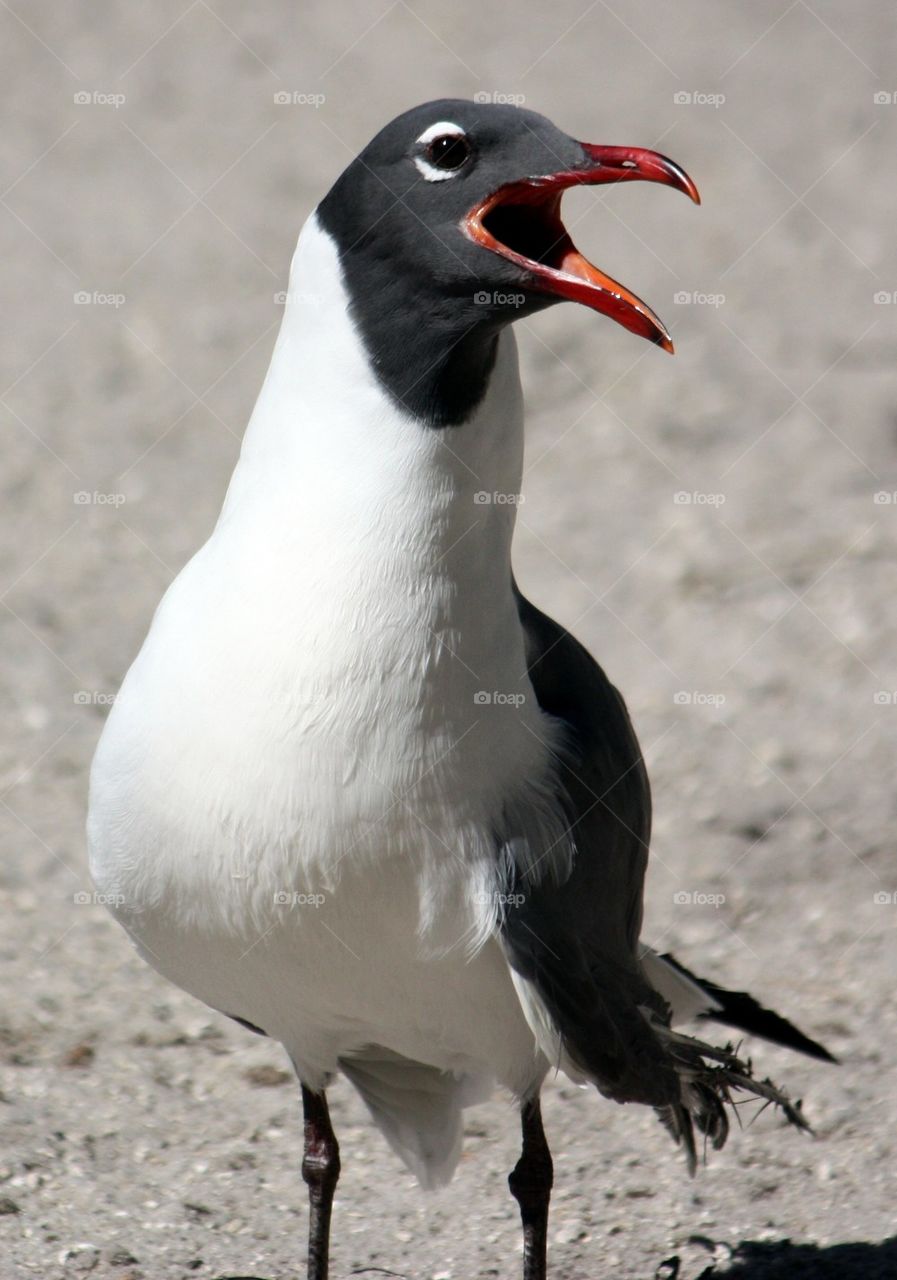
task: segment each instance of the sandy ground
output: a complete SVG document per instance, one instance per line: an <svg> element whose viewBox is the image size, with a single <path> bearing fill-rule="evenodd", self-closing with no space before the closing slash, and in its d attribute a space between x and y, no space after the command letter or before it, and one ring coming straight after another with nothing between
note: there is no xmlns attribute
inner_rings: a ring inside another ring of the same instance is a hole
<svg viewBox="0 0 897 1280"><path fill-rule="evenodd" d="M555 1082L546 1091L547 1124L557 1166L550 1250L557 1279L672 1277L714 1277L855 1280L895 1276L895 829L897 454L895 179L897 41L891 4L570 2L338 4L309 19L284 0L69 5L13 0L2 8L3 339L2 742L0 749L4 995L0 1019L0 1277L184 1278L301 1276L304 1226L297 1096L279 1052L174 990L141 964L90 891L82 836L87 766L107 707L164 587L210 529L273 343L289 258L301 222L355 150L398 110L440 94L516 94L581 138L657 146L685 164L704 192L702 210L654 186L575 194L566 208L581 248L650 301L674 329L676 361L594 315L569 306L519 327L529 411L528 469L515 558L526 593L581 635L627 695L651 767L658 815L646 934L716 980L750 988L827 1042L844 1064L832 1069L751 1043L756 1063L804 1098L818 1138L801 1141L767 1112L692 1181L652 1115ZM519 1225L504 1179L516 1156L516 1117L502 1099L470 1112L466 1154L452 1188L426 1198L388 1153L345 1084L331 1098L345 1161L336 1214L333 1271L447 1280L517 1274Z"/></svg>

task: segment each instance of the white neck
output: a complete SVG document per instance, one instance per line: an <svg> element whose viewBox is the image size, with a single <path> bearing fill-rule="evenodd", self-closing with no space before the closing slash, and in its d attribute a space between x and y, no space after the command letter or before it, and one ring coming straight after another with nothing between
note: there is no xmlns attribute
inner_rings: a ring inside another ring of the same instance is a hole
<svg viewBox="0 0 897 1280"><path fill-rule="evenodd" d="M351 321L336 247L313 214L302 231L291 267L288 301L270 367L251 419L221 517L220 531L249 515L256 521L265 508L277 520L280 540L291 541L291 530L305 541L316 534L347 557L402 555L404 573L409 571L409 554L421 571L445 575L485 573L508 589L510 550L522 465L523 437L522 405L515 344L510 328L503 333L488 391L470 420L461 426L436 429L420 423L395 404L376 378L355 325Z"/></svg>
<svg viewBox="0 0 897 1280"><path fill-rule="evenodd" d="M303 723L317 713L344 733L378 722L368 750L426 766L484 715L478 694L527 695L522 718L535 727L540 715L527 680L523 637L512 587L510 554L522 460L522 406L515 345L509 330L502 335L490 385L474 416L461 426L438 429L421 424L396 405L377 381L350 316L335 244L312 217L302 232L292 266L290 292L283 324L215 533L199 558L216 594L227 596L228 662L236 654L251 655L252 675L229 677L249 695L277 703L285 723ZM474 768L486 770L500 745L479 730L464 742ZM207 616L220 619L219 605L209 602ZM535 740L524 732L524 755Z"/></svg>

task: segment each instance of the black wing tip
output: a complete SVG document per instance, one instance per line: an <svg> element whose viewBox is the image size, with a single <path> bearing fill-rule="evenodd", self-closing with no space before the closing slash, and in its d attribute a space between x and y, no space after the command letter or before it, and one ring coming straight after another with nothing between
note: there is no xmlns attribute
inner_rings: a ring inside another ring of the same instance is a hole
<svg viewBox="0 0 897 1280"><path fill-rule="evenodd" d="M808 1036L787 1019L762 1005L749 993L730 991L694 974L670 954L666 952L661 958L701 987L720 1006L717 1010L701 1013L699 1017L733 1027L826 1063L839 1065L839 1060L821 1044Z"/></svg>
<svg viewBox="0 0 897 1280"><path fill-rule="evenodd" d="M266 1037L268 1033L259 1027L247 1020L237 1015L230 1014L225 1015L240 1025L244 1028L259 1036Z"/></svg>
<svg viewBox="0 0 897 1280"><path fill-rule="evenodd" d="M778 1045L801 1053L809 1057L834 1065L840 1065L839 1059L821 1044L802 1032L788 1020L761 1005L747 993L729 992L717 988L710 992L722 1006L719 1011L699 1014L701 1019L720 1023L759 1037Z"/></svg>

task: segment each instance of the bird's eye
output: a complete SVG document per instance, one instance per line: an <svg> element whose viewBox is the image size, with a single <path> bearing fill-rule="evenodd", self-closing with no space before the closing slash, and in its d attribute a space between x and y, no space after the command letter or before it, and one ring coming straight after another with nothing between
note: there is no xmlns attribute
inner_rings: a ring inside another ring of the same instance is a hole
<svg viewBox="0 0 897 1280"><path fill-rule="evenodd" d="M459 169L467 160L471 152L471 147L466 137L455 134L447 134L436 137L427 145L425 153L427 160L434 166L443 171L453 171Z"/></svg>

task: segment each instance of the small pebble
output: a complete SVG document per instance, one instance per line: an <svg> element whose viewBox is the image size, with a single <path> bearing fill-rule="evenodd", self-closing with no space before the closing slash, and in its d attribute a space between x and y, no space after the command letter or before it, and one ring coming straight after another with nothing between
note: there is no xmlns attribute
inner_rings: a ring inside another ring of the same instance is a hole
<svg viewBox="0 0 897 1280"><path fill-rule="evenodd" d="M76 1045L67 1051L62 1060L63 1065L67 1067L77 1067L81 1068L89 1066L95 1059L95 1049L89 1044L85 1042Z"/></svg>
<svg viewBox="0 0 897 1280"><path fill-rule="evenodd" d="M107 1252L106 1257L107 1263L113 1266L126 1266L137 1263L138 1259L124 1246L114 1246Z"/></svg>
<svg viewBox="0 0 897 1280"><path fill-rule="evenodd" d="M85 1274L95 1269L100 1260L100 1250L94 1245L87 1243L80 1243L65 1250L61 1253L59 1261L69 1270L79 1274Z"/></svg>
<svg viewBox="0 0 897 1280"><path fill-rule="evenodd" d="M243 1074L248 1083L257 1088L272 1087L279 1087L290 1083L294 1078L290 1073L271 1065L266 1064L247 1069Z"/></svg>
<svg viewBox="0 0 897 1280"><path fill-rule="evenodd" d="M182 1206L190 1212L199 1216L206 1216L210 1215L212 1211L206 1206L200 1203L184 1201Z"/></svg>

